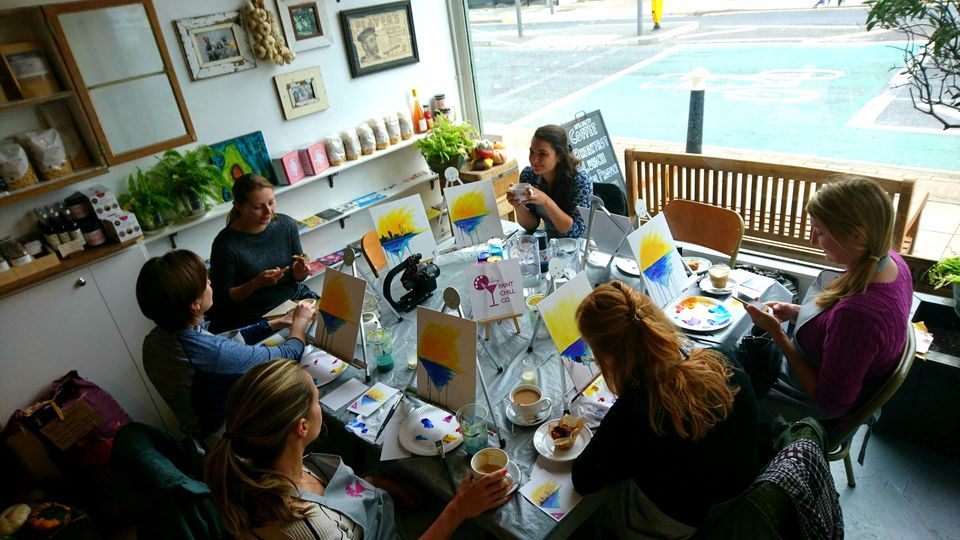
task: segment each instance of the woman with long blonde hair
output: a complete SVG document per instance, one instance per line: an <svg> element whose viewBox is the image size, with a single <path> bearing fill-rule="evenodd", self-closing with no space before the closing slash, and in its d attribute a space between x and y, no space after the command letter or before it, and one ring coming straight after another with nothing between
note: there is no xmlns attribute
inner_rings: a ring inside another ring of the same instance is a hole
<svg viewBox="0 0 960 540"><path fill-rule="evenodd" d="M578 326L593 355L609 388L618 396L585 450L573 463L573 482L577 491L586 495L618 482L626 492L610 499L621 507L610 509L627 532L675 537L688 536L706 516L708 506L732 498L748 486L757 473L757 408L748 376L721 351L713 349L686 349L675 327L650 298L617 281L597 287L577 309Z"/></svg>
<svg viewBox="0 0 960 540"><path fill-rule="evenodd" d="M318 401L319 393L308 373L291 360L276 360L253 368L236 382L227 400L224 436L208 454L204 476L228 532L236 539L315 539L338 538L397 539L392 499L386 488L395 496L409 496L409 491L389 479L357 476L338 456L326 454L304 454L306 447L318 437L322 423L322 411ZM504 478L505 471L498 471L476 481L466 475L452 500L421 538L427 540L449 538L463 521L506 502L510 485Z"/></svg>
<svg viewBox="0 0 960 540"><path fill-rule="evenodd" d="M811 244L823 250L827 261L842 267L843 272L823 271L808 291L802 305L780 302L767 302L774 312L770 314L748 305L747 311L755 325L767 333L783 355L775 354L773 360L779 363L780 376L764 405L773 412L794 420L807 416L823 420L841 418L861 401L870 397L895 369L904 348L913 290L910 269L892 246L894 211L890 196L874 182L860 177L831 177L810 199L808 205ZM794 337L789 337L780 324L786 321L797 321Z"/></svg>

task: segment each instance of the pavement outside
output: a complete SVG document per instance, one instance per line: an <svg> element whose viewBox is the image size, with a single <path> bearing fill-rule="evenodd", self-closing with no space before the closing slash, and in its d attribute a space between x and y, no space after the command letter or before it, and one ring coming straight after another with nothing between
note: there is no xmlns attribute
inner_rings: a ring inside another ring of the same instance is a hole
<svg viewBox="0 0 960 540"><path fill-rule="evenodd" d="M661 30L653 32L648 1L643 2L643 35L637 37L635 24L625 26L624 21L637 21L637 0L586 0L578 2L564 2L554 7L554 13L541 1L522 7L522 21L526 26L523 38L499 25L516 24L516 9L513 4L471 9L469 13L475 47L549 47L559 45L625 45L670 41L697 30L700 23L695 15L778 10L811 10L816 0L786 0L775 2L760 0L664 0L664 16ZM823 157L824 153L805 155L792 152L790 144L765 144L762 149L745 150L745 141L728 136L721 147L704 143L703 153L738 158L786 163L895 178L914 178L919 188L930 192L930 199L922 215L913 255L935 260L945 255L960 253L960 167L953 167L951 160L927 160L918 154L895 165L869 162L869 152L857 152L856 141L845 149L832 148L834 157ZM658 140L634 136L629 122L617 123L618 119L605 118L618 157L622 160L624 148L639 146L658 150L683 151L683 145L675 142L678 138ZM506 126L485 126L485 130L503 138L509 148L514 149L522 167L526 160L524 151L542 110L527 115L532 122L516 122ZM618 80L608 84L580 92L566 103L549 105L558 110L556 117L570 116L569 111L593 109L615 98L616 92L607 88ZM927 134L917 133L911 137L928 137L916 152L930 152L931 156L960 155L960 133L938 133L930 129ZM886 145L888 157L896 153L896 139L881 131L876 132L870 146ZM561 34L540 30L536 23L564 23L577 23ZM846 118L863 104L840 104L847 108L825 115ZM844 1L840 10L866 10L861 0ZM904 165L931 162L949 163L946 170ZM588 21L617 21L621 24L585 25ZM839 56L841 49L832 49L824 54ZM851 56L850 65L859 63L859 57ZM850 127L840 123L834 129L841 130ZM835 2L825 10L838 9ZM494 27L499 28L495 33L484 30ZM738 121L734 117L723 121Z"/></svg>

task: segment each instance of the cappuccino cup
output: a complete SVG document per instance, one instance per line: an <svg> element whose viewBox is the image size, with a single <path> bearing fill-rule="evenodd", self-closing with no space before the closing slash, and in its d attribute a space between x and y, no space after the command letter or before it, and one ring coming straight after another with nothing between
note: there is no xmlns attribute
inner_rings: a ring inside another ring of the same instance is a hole
<svg viewBox="0 0 960 540"><path fill-rule="evenodd" d="M513 185L509 188L516 198L517 202L523 203L529 200L529 193L528 189L532 186L528 183L519 183Z"/></svg>
<svg viewBox="0 0 960 540"><path fill-rule="evenodd" d="M548 398L543 397L542 391L538 386L531 384L523 384L514 388L510 395L510 404L517 416L522 420L528 422L534 421L538 416L552 407L552 401Z"/></svg>
<svg viewBox="0 0 960 540"><path fill-rule="evenodd" d="M510 471L510 467L511 463L506 452L501 449L490 447L481 450L472 456L470 463L471 471L475 480L503 469L508 469L505 478L516 487L517 480ZM513 468L519 471L514 464ZM512 486L511 491L516 488Z"/></svg>
<svg viewBox="0 0 960 540"><path fill-rule="evenodd" d="M712 285L716 289L724 289L727 285L730 269L727 265L720 264L714 265L707 271Z"/></svg>

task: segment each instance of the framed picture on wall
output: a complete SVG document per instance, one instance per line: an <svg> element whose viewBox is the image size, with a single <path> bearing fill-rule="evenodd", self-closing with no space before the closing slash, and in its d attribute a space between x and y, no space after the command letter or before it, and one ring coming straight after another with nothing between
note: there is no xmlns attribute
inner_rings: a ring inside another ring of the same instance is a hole
<svg viewBox="0 0 960 540"><path fill-rule="evenodd" d="M357 77L419 61L412 11L410 0L392 3L341 11L340 18L343 31L347 54L352 76Z"/></svg>
<svg viewBox="0 0 960 540"><path fill-rule="evenodd" d="M297 52L332 45L328 33L328 21L323 0L277 0L277 5L285 37L290 49Z"/></svg>
<svg viewBox="0 0 960 540"><path fill-rule="evenodd" d="M328 108L329 104L321 72L319 67L313 67L275 76L274 78L285 116L287 120L322 111Z"/></svg>
<svg viewBox="0 0 960 540"><path fill-rule="evenodd" d="M204 16L184 19L174 21L190 71L191 77L194 81L251 69L257 66L238 10Z"/></svg>

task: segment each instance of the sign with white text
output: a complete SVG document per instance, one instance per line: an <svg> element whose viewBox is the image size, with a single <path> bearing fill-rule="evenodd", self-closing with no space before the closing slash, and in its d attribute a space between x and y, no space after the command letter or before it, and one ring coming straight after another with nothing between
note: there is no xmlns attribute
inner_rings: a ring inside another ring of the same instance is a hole
<svg viewBox="0 0 960 540"><path fill-rule="evenodd" d="M568 141L572 148L572 153L581 161L580 168L592 182L613 183L625 191L625 182L615 154L600 111L597 110L583 115L579 115L573 120L560 126L567 131Z"/></svg>

